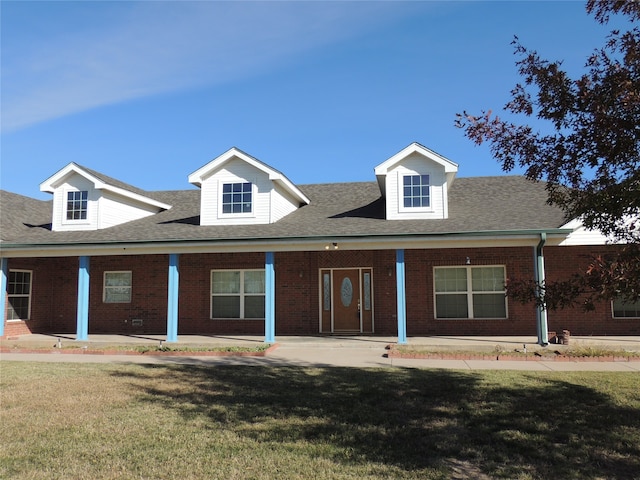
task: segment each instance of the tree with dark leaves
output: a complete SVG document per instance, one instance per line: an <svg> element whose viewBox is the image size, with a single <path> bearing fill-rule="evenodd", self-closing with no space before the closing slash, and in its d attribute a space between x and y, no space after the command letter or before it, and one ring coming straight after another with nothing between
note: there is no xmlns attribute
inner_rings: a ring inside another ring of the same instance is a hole
<svg viewBox="0 0 640 480"><path fill-rule="evenodd" d="M536 51L523 47L516 36L513 42L519 74L523 80L511 92L511 99L504 108L511 118L536 118L546 131L536 130L526 122L518 123L500 118L488 110L476 116L466 112L457 115L456 125L464 130L466 136L477 144L488 143L492 153L505 171L511 171L517 166L523 168L527 178L533 181L545 181L549 203L561 207L569 219L579 218L586 228L599 231L621 245L611 248L611 254L593 257L586 271L564 280L543 285L527 280L510 279L507 286L507 295L524 302L533 301L546 308L553 309L581 304L590 310L597 301L619 298L631 302L640 301L640 31L637 25L640 18L640 1L588 0L586 9L600 24L608 24L611 15L626 15L630 25L627 31L611 30L604 46L593 51L586 61L584 73L579 78L571 78L558 60L553 62L540 58Z"/></svg>

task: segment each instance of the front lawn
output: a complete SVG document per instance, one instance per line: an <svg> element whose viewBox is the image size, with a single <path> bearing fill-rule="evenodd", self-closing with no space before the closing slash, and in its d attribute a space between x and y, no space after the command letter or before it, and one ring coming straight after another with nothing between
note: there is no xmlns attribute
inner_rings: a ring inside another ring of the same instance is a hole
<svg viewBox="0 0 640 480"><path fill-rule="evenodd" d="M376 478L633 479L640 474L640 375L634 373L482 371L468 372L442 370L268 367L245 366L132 365L2 362L0 366L1 386L0 479L169 479Z"/></svg>

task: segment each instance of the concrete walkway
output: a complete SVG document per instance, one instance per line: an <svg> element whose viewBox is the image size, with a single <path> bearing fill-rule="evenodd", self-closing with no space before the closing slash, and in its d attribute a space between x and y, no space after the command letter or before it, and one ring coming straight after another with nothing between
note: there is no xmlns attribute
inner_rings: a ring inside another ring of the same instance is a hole
<svg viewBox="0 0 640 480"><path fill-rule="evenodd" d="M511 361L497 360L458 360L387 358L387 345L396 343L396 337L351 336L339 337L276 337L278 348L263 357L232 357L198 356L197 352L188 356L124 355L106 355L62 354L54 345L100 348L128 345L159 345L161 341L164 345L179 346L254 346L263 344L263 337L237 336L180 336L178 343L166 344L164 336L146 335L133 336L117 335L91 335L87 342L76 342L72 335L29 335L0 341L0 346L11 349L22 348L47 348L47 353L1 353L0 361L72 362L212 365L299 366L307 367L410 368L439 368L469 370L497 369L539 371L607 371L640 372L640 361L560 361L526 360ZM543 347L536 345L536 337L439 337L413 337L408 340L410 346L428 347L439 351L454 350L485 352L523 350L525 345L530 353ZM562 349L581 345L640 352L640 337L571 337L569 347L554 344L544 348Z"/></svg>

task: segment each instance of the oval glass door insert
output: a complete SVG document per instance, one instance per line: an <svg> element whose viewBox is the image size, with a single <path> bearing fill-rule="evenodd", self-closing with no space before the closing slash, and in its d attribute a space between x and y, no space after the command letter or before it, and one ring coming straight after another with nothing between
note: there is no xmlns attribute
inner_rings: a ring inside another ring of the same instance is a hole
<svg viewBox="0 0 640 480"><path fill-rule="evenodd" d="M353 288L351 280L347 277L345 277L342 282L341 287L341 301L344 307L349 307L352 302L353 298Z"/></svg>

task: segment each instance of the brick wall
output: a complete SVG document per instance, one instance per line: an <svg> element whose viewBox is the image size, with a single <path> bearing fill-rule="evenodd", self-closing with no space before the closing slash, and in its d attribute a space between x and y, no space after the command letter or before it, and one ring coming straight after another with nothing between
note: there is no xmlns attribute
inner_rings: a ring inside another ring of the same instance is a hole
<svg viewBox="0 0 640 480"><path fill-rule="evenodd" d="M30 319L26 321L6 321L4 333L6 337L38 332L46 333L55 332L74 332L76 323L78 258L12 258L8 260L8 270L32 270L31 305L31 312ZM8 304L8 298L7 303L4 318L7 318Z"/></svg>
<svg viewBox="0 0 640 480"><path fill-rule="evenodd" d="M508 319L435 319L434 310L434 279L433 268L439 266L466 266L467 256L471 266L492 265L505 265L507 278L534 278L534 252L532 247L512 248L425 250L405 250L405 259L407 307L407 335L500 335L536 335L536 321L535 310L532 305L524 305L508 300L507 307Z"/></svg>
<svg viewBox="0 0 640 480"><path fill-rule="evenodd" d="M276 335L309 335L319 333L320 268L373 267L373 300L375 334L397 335L395 250L353 252L331 250L316 252L281 252L275 254L276 290ZM408 335L536 335L535 307L508 300L508 319L443 320L434 318L433 268L437 266L463 266L468 256L472 265L505 265L507 278L534 278L534 252L532 247L510 248L427 250L405 250ZM168 274L168 255L92 257L90 267L89 333L165 334L166 328ZM264 334L264 320L210 320L210 273L212 269L264 269L265 253L219 254L181 254L180 262L179 313L178 334ZM26 333L75 333L76 321L78 257L64 258L9 259L9 269L33 270L31 319L26 322L6 322L5 337ZM574 335L605 334L640 334L640 319L612 319L610 306L607 302L591 313L576 309L549 313L549 329L555 331L570 330ZM584 247L545 247L547 279L559 279L585 267L591 249ZM119 304L103 303L103 285L104 271L132 270L132 302ZM134 326L133 319L142 319L142 325Z"/></svg>
<svg viewBox="0 0 640 480"><path fill-rule="evenodd" d="M549 330L559 332L566 329L574 335L640 335L640 318L613 318L610 302L601 302L594 311L585 311L581 307L548 312L548 320ZM544 247L546 279L550 281L566 279L573 273L585 273L590 257L595 254L605 254L609 250L616 247L610 246L591 247L583 246L574 246L570 247Z"/></svg>

